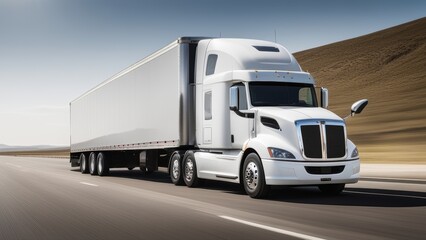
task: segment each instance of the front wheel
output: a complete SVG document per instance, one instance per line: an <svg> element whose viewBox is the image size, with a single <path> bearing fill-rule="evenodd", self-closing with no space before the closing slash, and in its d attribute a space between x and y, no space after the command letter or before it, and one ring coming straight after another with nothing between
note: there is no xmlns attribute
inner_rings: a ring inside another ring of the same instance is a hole
<svg viewBox="0 0 426 240"><path fill-rule="evenodd" d="M266 184L263 167L260 160L259 156L255 153L250 153L246 158L244 163L243 170L243 185L246 192L250 197L255 198L265 198L268 194L271 187Z"/></svg>
<svg viewBox="0 0 426 240"><path fill-rule="evenodd" d="M192 151L186 153L183 162L183 179L185 183L188 187L194 187L198 186L199 182L199 179L197 175L197 169L194 155Z"/></svg>
<svg viewBox="0 0 426 240"><path fill-rule="evenodd" d="M318 185L318 187L321 191L323 193L329 195L338 195L344 190L345 186L345 184L327 184L323 185Z"/></svg>

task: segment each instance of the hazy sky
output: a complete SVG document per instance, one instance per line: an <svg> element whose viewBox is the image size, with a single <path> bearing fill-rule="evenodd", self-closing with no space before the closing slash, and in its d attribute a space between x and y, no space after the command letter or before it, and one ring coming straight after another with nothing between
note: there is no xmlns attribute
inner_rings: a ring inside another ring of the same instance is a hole
<svg viewBox="0 0 426 240"><path fill-rule="evenodd" d="M252 38L274 41L274 29L277 34L276 41L294 52L362 35L426 16L426 1L351 1L248 1L214 0L202 1L173 0L169 1L85 0L0 0L0 144L19 145L34 145L38 144L69 145L69 102L99 83L133 63L169 43L180 36L212 36Z"/></svg>

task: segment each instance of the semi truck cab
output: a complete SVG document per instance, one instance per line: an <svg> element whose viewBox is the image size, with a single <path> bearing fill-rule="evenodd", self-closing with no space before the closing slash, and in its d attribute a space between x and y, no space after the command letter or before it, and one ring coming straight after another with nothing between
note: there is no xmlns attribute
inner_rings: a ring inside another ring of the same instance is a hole
<svg viewBox="0 0 426 240"><path fill-rule="evenodd" d="M199 150L186 155L183 164L183 176L186 184L190 186L195 178L228 181L242 184L248 195L257 199L266 196L271 185L317 185L324 193L339 194L347 183L356 183L359 177L360 161L356 146L347 137L345 120L328 110L328 91L324 87L316 91L315 80L309 73L303 72L297 61L285 48L278 44L264 41L241 39L205 39L198 43L196 56L197 60L195 92L196 96L196 144ZM369 101L363 100L352 107L352 113L360 113Z"/></svg>

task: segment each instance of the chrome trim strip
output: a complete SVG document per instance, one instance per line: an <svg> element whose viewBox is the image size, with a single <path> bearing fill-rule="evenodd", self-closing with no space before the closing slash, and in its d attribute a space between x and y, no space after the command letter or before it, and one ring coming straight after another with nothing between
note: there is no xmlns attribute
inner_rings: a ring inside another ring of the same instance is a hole
<svg viewBox="0 0 426 240"><path fill-rule="evenodd" d="M237 158L237 156L227 155L220 155L216 156L216 158L226 160L236 160Z"/></svg>
<svg viewBox="0 0 426 240"><path fill-rule="evenodd" d="M359 158L355 159L340 160L330 161L306 161L302 159L303 160L290 160L275 158L263 158L263 160L267 160L278 161L286 162L301 163L301 164L306 163L333 163L346 162L350 162L360 160Z"/></svg>
<svg viewBox="0 0 426 240"><path fill-rule="evenodd" d="M320 133L321 143L322 151L322 158L323 160L327 159L327 145L326 136L325 121L321 121L319 122L320 126L319 125Z"/></svg>
<svg viewBox="0 0 426 240"><path fill-rule="evenodd" d="M239 177L237 176L232 176L220 175L216 175L217 178L234 179L237 179Z"/></svg>

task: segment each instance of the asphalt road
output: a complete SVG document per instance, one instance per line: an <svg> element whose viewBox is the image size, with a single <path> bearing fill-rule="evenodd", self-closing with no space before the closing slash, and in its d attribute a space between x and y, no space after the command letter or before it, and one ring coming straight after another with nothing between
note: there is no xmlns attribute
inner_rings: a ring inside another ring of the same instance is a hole
<svg viewBox="0 0 426 240"><path fill-rule="evenodd" d="M190 189L185 186L173 186L166 173L159 172L148 176L143 175L137 170L114 169L108 177L92 176L80 173L77 168L71 168L67 159L10 157L0 157L0 239L182 239L362 239L426 239L426 181L421 175L402 179L395 174L388 178L383 173L376 178L373 171L368 173L359 183L347 186L342 195L335 197L325 196L313 187L291 188L282 187L274 189L268 200L254 200L243 194L238 185L211 181L206 181L203 187Z"/></svg>

